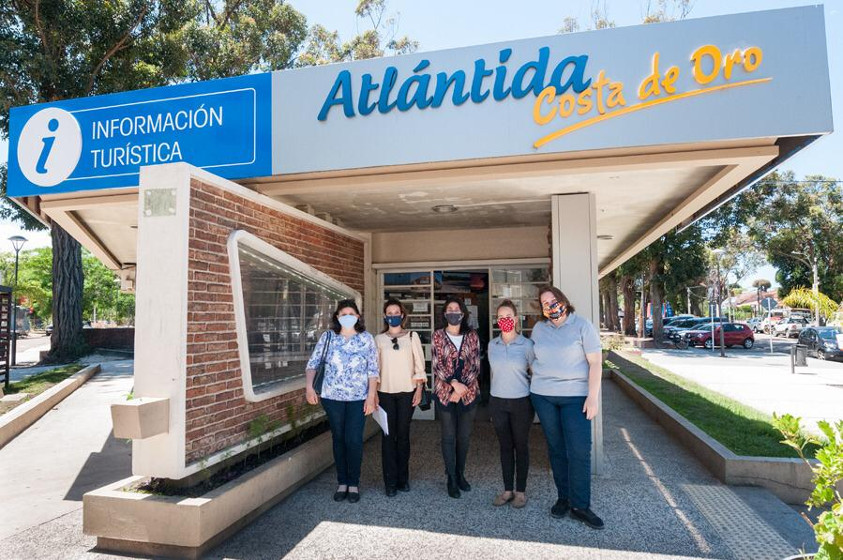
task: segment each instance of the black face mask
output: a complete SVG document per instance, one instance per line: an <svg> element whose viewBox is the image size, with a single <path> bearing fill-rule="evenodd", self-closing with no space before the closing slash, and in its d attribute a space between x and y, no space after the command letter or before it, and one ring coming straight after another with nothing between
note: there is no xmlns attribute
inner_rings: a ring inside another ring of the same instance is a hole
<svg viewBox="0 0 843 560"><path fill-rule="evenodd" d="M448 323L453 326L459 325L463 318L463 313L459 312L454 313L445 313L445 318Z"/></svg>

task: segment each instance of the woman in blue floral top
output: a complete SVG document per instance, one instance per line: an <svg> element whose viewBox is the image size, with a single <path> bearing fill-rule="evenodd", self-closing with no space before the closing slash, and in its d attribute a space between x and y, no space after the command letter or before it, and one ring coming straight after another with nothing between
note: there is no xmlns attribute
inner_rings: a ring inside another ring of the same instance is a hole
<svg viewBox="0 0 843 560"><path fill-rule="evenodd" d="M372 335L365 330L359 310L354 300L341 300L333 316L331 329L322 334L306 366L306 401L314 406L321 400L331 428L338 486L333 499L338 502L346 499L353 504L359 501L359 481L361 469L365 416L370 414L377 408L378 362L377 349ZM313 387L313 380L326 346L324 379L321 395L317 395Z"/></svg>

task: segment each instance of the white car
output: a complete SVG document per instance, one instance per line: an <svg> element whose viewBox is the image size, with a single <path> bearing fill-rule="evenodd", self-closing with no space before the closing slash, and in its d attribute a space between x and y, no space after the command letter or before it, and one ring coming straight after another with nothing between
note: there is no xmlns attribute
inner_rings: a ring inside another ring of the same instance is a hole
<svg viewBox="0 0 843 560"><path fill-rule="evenodd" d="M808 321L802 317L796 316L791 316L773 325L773 336L798 337L802 330L804 328L808 326Z"/></svg>

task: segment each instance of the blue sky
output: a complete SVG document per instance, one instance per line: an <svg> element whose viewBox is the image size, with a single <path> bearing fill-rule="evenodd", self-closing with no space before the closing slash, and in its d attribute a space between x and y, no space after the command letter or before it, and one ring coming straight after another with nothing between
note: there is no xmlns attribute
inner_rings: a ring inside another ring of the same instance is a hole
<svg viewBox="0 0 843 560"><path fill-rule="evenodd" d="M588 24L594 0L524 0L517 2L499 0L471 1L437 0L390 0L389 13L399 15L398 35L407 35L420 42L420 51L427 51L556 34L566 16L577 17L583 30ZM816 173L843 179L843 135L837 133L822 138L785 163L782 169L791 169L799 176ZM358 22L354 14L357 0L290 0L291 4L306 15L310 24L319 23L330 29L339 31L341 39L348 39L366 27L366 22ZM841 95L843 85L843 0L829 0L825 6L829 66L835 122L841 124ZM689 17L693 18L806 5L805 1L771 0L696 0ZM609 18L618 26L637 25L645 12L646 0L605 0ZM763 277L774 280L775 271L770 267L763 267L744 282L749 285L754 278ZM0 222L0 240L18 232L14 225ZM49 235L30 236L34 246L49 244ZM6 142L0 139L0 162L7 160Z"/></svg>

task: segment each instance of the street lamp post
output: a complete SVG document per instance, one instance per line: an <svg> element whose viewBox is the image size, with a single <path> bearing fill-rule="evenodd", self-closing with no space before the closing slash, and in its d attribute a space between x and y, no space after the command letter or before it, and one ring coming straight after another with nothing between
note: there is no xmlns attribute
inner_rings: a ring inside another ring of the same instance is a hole
<svg viewBox="0 0 843 560"><path fill-rule="evenodd" d="M722 300L721 288L720 257L725 251L722 249L714 249L712 252L715 256L717 268L717 279L716 296L717 310L719 322L720 337L720 353L721 357L725 357L724 325L722 321L721 299ZM712 339L712 344L715 342Z"/></svg>
<svg viewBox="0 0 843 560"><path fill-rule="evenodd" d="M812 289L815 300L815 317L816 325L820 327L819 308L819 290L818 267L818 263L813 251L812 249L809 262L807 259L808 255L804 253L796 251L791 251L791 257L811 267L813 276ZM795 255L802 255L805 259Z"/></svg>
<svg viewBox="0 0 843 560"><path fill-rule="evenodd" d="M8 238L12 244L15 252L14 287L12 297L12 328L11 345L10 349L11 353L11 365L16 365L16 341L17 337L16 330L16 321L17 303L16 305L18 275L19 253L23 246L28 240L22 236L19 235Z"/></svg>

